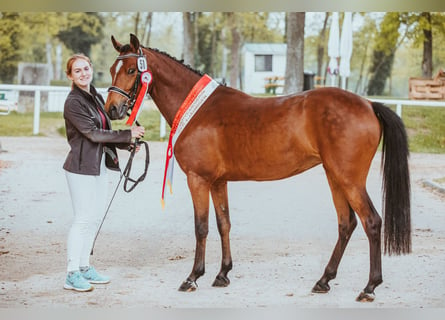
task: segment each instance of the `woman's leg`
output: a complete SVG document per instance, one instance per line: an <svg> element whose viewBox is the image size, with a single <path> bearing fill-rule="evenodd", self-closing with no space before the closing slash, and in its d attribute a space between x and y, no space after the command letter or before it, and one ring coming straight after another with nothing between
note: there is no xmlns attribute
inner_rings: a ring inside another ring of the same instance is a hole
<svg viewBox="0 0 445 320"><path fill-rule="evenodd" d="M96 200L95 176L83 175L66 172L66 176L71 197L74 217L68 236L67 245L67 271L70 272L79 270L81 260L81 256L90 232L91 218L95 213L96 208L94 204Z"/></svg>
<svg viewBox="0 0 445 320"><path fill-rule="evenodd" d="M94 185L94 189L95 197L94 202L91 202L91 206L93 210L90 220L88 231L82 250L80 258L80 267L89 267L90 263L90 256L95 237L106 212L107 199L108 193L108 179L107 170L105 164L105 154L102 158L100 172L100 176L95 176Z"/></svg>

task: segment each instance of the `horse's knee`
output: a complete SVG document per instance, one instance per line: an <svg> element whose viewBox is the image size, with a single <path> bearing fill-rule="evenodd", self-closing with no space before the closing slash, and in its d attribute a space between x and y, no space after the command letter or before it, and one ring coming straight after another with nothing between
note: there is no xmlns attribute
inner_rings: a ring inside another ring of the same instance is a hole
<svg viewBox="0 0 445 320"><path fill-rule="evenodd" d="M209 230L208 223L198 222L195 227L195 234L198 239L204 239L207 237Z"/></svg>
<svg viewBox="0 0 445 320"><path fill-rule="evenodd" d="M381 217L377 214L368 217L365 222L365 231L370 238L380 238L381 233L382 221Z"/></svg>

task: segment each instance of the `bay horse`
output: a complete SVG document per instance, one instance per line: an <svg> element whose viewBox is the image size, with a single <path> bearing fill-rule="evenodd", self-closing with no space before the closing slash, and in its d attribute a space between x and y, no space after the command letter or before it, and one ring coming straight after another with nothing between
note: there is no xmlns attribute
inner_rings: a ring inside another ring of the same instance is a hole
<svg viewBox="0 0 445 320"><path fill-rule="evenodd" d="M218 85L184 128L174 147L174 155L180 167L186 175L194 209L196 247L193 267L191 273L179 287L179 291L194 291L197 287L196 280L205 273L205 257L209 212L209 193L212 198L222 245L222 258L220 270L212 286L224 287L229 285L228 273L232 268L232 261L229 234L231 226L227 190L227 181L268 181L286 178L322 164L331 190L338 221L338 238L331 257L322 275L311 291L324 294L330 290L329 281L335 278L340 261L359 217L369 242L370 261L369 280L362 292L357 297L356 301L374 301L374 289L382 283L381 240L382 219L377 212L366 190L366 180L371 163L381 141L382 147L383 228L384 254L408 254L411 250L410 183L408 163L409 152L406 132L402 121L398 115L386 106L338 88L319 88L289 95L276 97L254 97L224 85ZM147 68L152 78L147 91L171 127L181 105L191 90L203 75L180 61L159 50L141 46L137 37L131 33L129 44L122 44L111 37L112 44L119 54L111 69L112 85L104 108L113 120L125 118L131 95L135 95L141 87L138 69L138 58L146 58Z"/></svg>

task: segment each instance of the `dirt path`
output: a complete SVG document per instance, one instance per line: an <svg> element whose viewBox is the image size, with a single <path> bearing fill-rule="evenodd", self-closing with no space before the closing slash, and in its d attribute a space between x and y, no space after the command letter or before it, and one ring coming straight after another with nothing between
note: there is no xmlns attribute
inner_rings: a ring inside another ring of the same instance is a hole
<svg viewBox="0 0 445 320"><path fill-rule="evenodd" d="M173 194L167 196L165 211L161 210L160 199L166 143L150 143L151 162L147 180L129 195L119 190L97 242L93 260L96 267L112 277L111 284L99 286L91 293L80 294L62 289L65 275L66 237L72 215L69 196L62 166L68 148L64 138L16 138L0 137L5 153L0 153L0 308L48 307L146 307L167 308L190 307L289 307L418 308L445 307L445 196L423 186L422 180L445 176L445 155L411 154L413 243L413 253L407 256L383 258L384 283L376 289L376 301L371 304L361 304L353 301L367 282L369 265L367 241L361 226L356 229L344 256L336 279L331 282L331 293L322 295L311 293L311 289L322 273L336 241L337 224L329 189L322 168L318 167L290 179L266 183L242 182L228 184L232 224L231 238L234 267L229 274L231 285L226 288L215 288L211 286L220 266L220 244L212 210L206 260L206 274L198 280L199 289L193 293L181 293L176 290L190 272L193 262L195 245L192 206L184 175L176 165ZM381 206L380 155L374 161L368 181L369 192L379 213ZM110 195L118 180L118 174L110 173ZM142 160L135 159L135 175L142 170ZM126 154L121 154L121 162L125 164Z"/></svg>

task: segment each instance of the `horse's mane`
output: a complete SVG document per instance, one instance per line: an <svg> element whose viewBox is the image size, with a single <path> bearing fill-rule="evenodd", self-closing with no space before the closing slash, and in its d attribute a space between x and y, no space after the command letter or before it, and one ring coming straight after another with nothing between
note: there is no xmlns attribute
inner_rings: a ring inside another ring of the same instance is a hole
<svg viewBox="0 0 445 320"><path fill-rule="evenodd" d="M179 60L166 52L160 50L156 48L150 48L142 47L150 50L151 50L165 56L170 59L181 64L182 65L193 72L201 76L205 75L204 74L202 71L195 69L189 65L184 63L184 60Z"/></svg>
<svg viewBox="0 0 445 320"><path fill-rule="evenodd" d="M167 57L168 58L180 64L191 71L201 76L205 75L202 71L195 69L189 65L184 63L184 60L179 60L171 55L164 51L162 51L156 48L148 48L141 45L142 48L153 51ZM127 52L131 49L130 45L126 44L127 45L122 46L120 50L121 53L125 53ZM225 85L225 84L226 83L222 84Z"/></svg>

